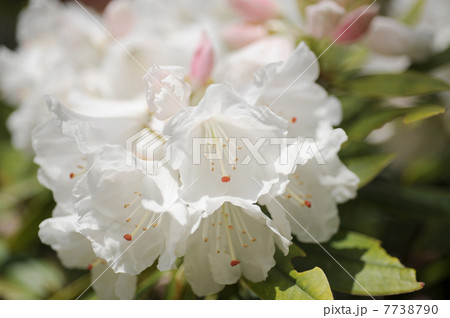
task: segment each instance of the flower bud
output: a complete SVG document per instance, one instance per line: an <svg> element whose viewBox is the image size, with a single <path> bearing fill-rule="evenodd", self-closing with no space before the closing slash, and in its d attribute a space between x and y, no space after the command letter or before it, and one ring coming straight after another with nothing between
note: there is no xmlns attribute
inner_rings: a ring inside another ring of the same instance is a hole
<svg viewBox="0 0 450 318"><path fill-rule="evenodd" d="M316 38L321 38L326 37L331 35L333 31L339 23L340 19L345 15L345 9L333 1L321 1L316 4L307 6L305 10L306 18L306 27L307 33L311 35Z"/></svg>
<svg viewBox="0 0 450 318"><path fill-rule="evenodd" d="M235 48L239 48L266 36L268 33L265 27L261 25L257 24L241 23L235 23L237 24L232 24L226 27L223 34L225 40L231 47Z"/></svg>
<svg viewBox="0 0 450 318"><path fill-rule="evenodd" d="M231 6L237 11L247 20L251 22L262 22L271 18L275 17L276 13L276 8L274 2L271 0L230 0Z"/></svg>
<svg viewBox="0 0 450 318"><path fill-rule="evenodd" d="M352 43L358 41L361 37L365 35L369 28L372 21L378 14L378 7L373 6L371 7L366 6L362 6L350 12L342 18L338 25L333 32L332 39L339 43Z"/></svg>
<svg viewBox="0 0 450 318"><path fill-rule="evenodd" d="M114 1L109 3L104 12L103 17L107 28L111 34L115 37L120 37L126 35L131 29L133 25L134 19L134 15L131 7L129 3L125 1Z"/></svg>
<svg viewBox="0 0 450 318"><path fill-rule="evenodd" d="M194 87L203 86L207 83L207 81L211 74L214 64L214 53L211 41L207 35L203 34L201 41L196 50L193 58L191 64L189 75L189 77Z"/></svg>
<svg viewBox="0 0 450 318"><path fill-rule="evenodd" d="M147 100L149 109L158 120L166 120L177 113L186 106L188 106L191 93L191 87L184 81L185 71L183 67L159 66L152 66L148 71L144 79L148 82Z"/></svg>

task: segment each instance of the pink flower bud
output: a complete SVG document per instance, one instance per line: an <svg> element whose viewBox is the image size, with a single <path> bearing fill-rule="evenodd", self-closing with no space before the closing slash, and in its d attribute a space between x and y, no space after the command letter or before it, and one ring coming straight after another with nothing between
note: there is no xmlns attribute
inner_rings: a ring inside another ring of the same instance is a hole
<svg viewBox="0 0 450 318"><path fill-rule="evenodd" d="M214 53L211 41L207 35L203 34L201 41L196 50L193 58L191 64L190 72L189 73L189 77L194 87L199 86L204 86L211 74L214 64Z"/></svg>
<svg viewBox="0 0 450 318"><path fill-rule="evenodd" d="M236 23L227 26L224 30L223 35L225 40L231 47L235 48L239 48L266 36L268 33L265 27L261 25L257 24L243 23Z"/></svg>
<svg viewBox="0 0 450 318"><path fill-rule="evenodd" d="M373 6L369 8L368 6L362 6L345 15L341 20L338 25L333 32L332 38L338 43L352 43L358 41L361 37L365 35L368 30L373 18L377 16L378 12L378 7Z"/></svg>
<svg viewBox="0 0 450 318"><path fill-rule="evenodd" d="M346 13L345 9L335 2L333 1L321 1L316 4L311 5L307 6L305 10L306 18L306 32L316 38L322 38L330 36L333 31L336 27L341 19Z"/></svg>
<svg viewBox="0 0 450 318"><path fill-rule="evenodd" d="M237 11L247 20L251 22L262 22L271 18L275 17L276 13L276 8L274 2L271 0L229 0L232 7Z"/></svg>
<svg viewBox="0 0 450 318"><path fill-rule="evenodd" d="M131 29L133 25L134 21L134 15L131 8L130 4L125 1L114 1L109 3L104 12L103 17L107 28L111 34L115 37L120 37L126 35Z"/></svg>

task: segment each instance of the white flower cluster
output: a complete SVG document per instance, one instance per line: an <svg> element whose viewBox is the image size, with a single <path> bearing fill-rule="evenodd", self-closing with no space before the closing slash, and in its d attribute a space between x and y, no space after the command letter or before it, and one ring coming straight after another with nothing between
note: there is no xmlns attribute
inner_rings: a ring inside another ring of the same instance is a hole
<svg viewBox="0 0 450 318"><path fill-rule="evenodd" d="M0 56L2 68L11 68L15 77L1 82L8 101L22 105L10 120L11 129L16 131L14 143L26 149L31 134L35 161L40 166L38 180L52 191L57 204L52 217L41 223L39 237L52 247L67 268L91 268L95 290L100 298L133 298L138 274L156 262L160 271L175 269L177 258L183 257L184 273L194 292L200 296L220 291L225 285L236 283L242 276L253 282L263 281L274 264L275 245L286 254L294 234L300 242L326 242L339 228L337 204L354 197L359 179L338 159L338 152L346 137L344 130L332 128L340 123L342 116L340 102L318 85L319 67L316 57L303 42L295 47L293 35L284 31L290 7L284 8L266 0L221 1L160 1L154 0L112 1L101 15L77 5L64 5L54 1L33 0L22 14L19 25L19 47L16 53L2 49ZM129 147L129 140L136 136L150 136L163 145L160 151L149 152L146 147ZM41 94L47 94L48 113L41 105Z"/></svg>

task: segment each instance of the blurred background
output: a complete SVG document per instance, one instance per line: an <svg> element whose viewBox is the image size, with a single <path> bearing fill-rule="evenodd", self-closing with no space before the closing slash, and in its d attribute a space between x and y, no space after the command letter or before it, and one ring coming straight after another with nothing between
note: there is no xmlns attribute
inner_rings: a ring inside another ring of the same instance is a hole
<svg viewBox="0 0 450 318"><path fill-rule="evenodd" d="M443 115L424 120L418 124L403 128L389 144L376 144L381 149L396 152L398 155L376 179L360 190L358 198L340 207L342 228L360 232L379 239L390 255L397 257L405 266L417 269L417 280L426 284L422 290L409 294L388 297L384 299L450 299L450 293L450 148L449 134L444 126ZM89 285L90 279L88 271L68 270L62 266L49 246L41 244L37 235L39 223L50 215L54 205L51 193L38 183L36 177L37 168L30 157L12 147L6 123L8 117L14 109L12 105L7 105L0 95L0 293L0 299L48 299L75 298ZM15 48L15 27L18 13L27 4L26 0L2 1L0 3L0 44L11 49ZM157 289L137 296L141 298L165 298L163 281ZM239 291L235 293L237 287L226 287L220 297L240 297ZM108 1L89 1L101 10ZM336 293L336 299L362 298ZM82 297L88 299L96 297L90 290ZM352 149L346 149L342 155L345 159L345 151L350 153Z"/></svg>

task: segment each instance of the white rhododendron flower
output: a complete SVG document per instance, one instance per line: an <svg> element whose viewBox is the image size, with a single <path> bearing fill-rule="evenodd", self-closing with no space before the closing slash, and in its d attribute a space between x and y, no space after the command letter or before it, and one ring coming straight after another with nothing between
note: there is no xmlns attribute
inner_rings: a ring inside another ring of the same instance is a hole
<svg viewBox="0 0 450 318"><path fill-rule="evenodd" d="M175 4L156 0L111 1L102 14L74 3L61 3L56 0L33 0L21 14L18 25L17 36L19 45L15 52L0 46L0 88L9 103L18 106L18 110L9 118L8 126L13 136L14 145L20 149L31 152L31 131L49 117L43 96L51 95L60 100L73 91L73 87L84 83L93 95L99 94L103 97L126 99L146 94L146 84L141 80L146 70L151 64L188 66L195 48L186 43L198 43L203 29L215 35L220 25L228 18L223 2L207 5L203 1L195 0L189 1L189 5L182 1L177 1L180 10L171 10ZM216 41L217 47L221 46L220 41ZM220 12L220 18L214 19Z"/></svg>
<svg viewBox="0 0 450 318"><path fill-rule="evenodd" d="M96 152L95 139L89 140L93 143L85 142L81 133L73 125L74 120L73 113L65 109L54 100L49 100L51 111L54 117L49 119L36 129L33 140L33 144L36 155L35 161L40 165L39 174L39 181L53 192L57 205L50 218L41 223L39 235L43 242L52 246L65 266L69 268L88 269L93 269L92 274L93 287L100 298L109 299L129 299L133 297L136 284L136 277L127 273L121 274L116 274L105 266L106 262L95 254L89 240L79 232L81 228L78 222L79 216L74 209L72 191L79 177L85 173L91 164L92 154ZM101 120L84 122L84 126L89 132L102 130L108 135L108 129L99 129L105 122ZM110 135L114 137L113 130L109 130ZM114 127L110 122L110 127Z"/></svg>
<svg viewBox="0 0 450 318"><path fill-rule="evenodd" d="M84 177L77 185L75 191L76 202L75 207L81 217L78 221L81 233L91 240L96 255L107 261L115 272L137 274L153 264L159 255L159 270L168 270L172 268L177 256L182 256L175 252L181 250L188 220L188 214L186 206L178 201L177 191L178 183L175 173L166 168L159 169L155 175L148 175L125 164L124 151L113 148L107 150L97 159ZM130 240L137 243L129 244Z"/></svg>
<svg viewBox="0 0 450 318"><path fill-rule="evenodd" d="M52 191L56 205L52 217L41 223L39 237L52 247L66 267L91 269L94 288L99 298L130 299L134 297L138 275L153 265L160 271L175 270L179 265L196 295L203 296L219 291L243 277L252 282L264 281L276 263L274 255L277 248L287 255L294 234L302 242L326 241L337 232L339 223L337 205L355 197L359 179L338 159L338 150L347 137L338 126L343 118L340 102L318 83L320 72L316 55L299 39L302 23L296 1L275 2L271 0L209 1L112 0L103 12L95 12L80 6L33 0L20 21L18 52L0 50L0 85L8 101L20 105L9 121L17 145L26 148L31 138L40 183ZM365 7L348 12L336 4L326 1L307 7L308 31L317 38L331 37L355 20ZM356 24L359 29L343 38L343 42L355 42L364 36L378 10L371 10ZM47 97L48 108L41 105L44 93ZM47 5L54 10L55 15L49 13Z"/></svg>
<svg viewBox="0 0 450 318"><path fill-rule="evenodd" d="M169 120L164 127L164 133L172 137L167 144L167 151L171 153L172 158L169 163L174 169L179 169L181 184L181 199L199 208L208 209L209 204L220 204L234 197L240 197L254 203L260 196L268 192L273 184L278 183L278 177L274 164L277 158L278 145L270 144L269 138L283 138L286 134L286 122L263 106L252 106L228 85L220 84L214 84L208 87L203 98L197 106L185 109ZM252 151L257 148L258 153ZM263 185L262 189L258 183Z"/></svg>
<svg viewBox="0 0 450 318"><path fill-rule="evenodd" d="M340 103L335 97L331 96L316 82L319 76L319 64L313 52L302 41L285 62L281 60L263 67L256 72L253 86L249 89L246 95L248 100L253 104L265 105L278 115L286 119L289 124L288 137L317 137L319 127L323 125L329 127L339 124L342 117Z"/></svg>
<svg viewBox="0 0 450 318"><path fill-rule="evenodd" d="M184 68L180 67L167 67L153 66L144 78L149 82L147 94L147 100L149 109L158 120L165 120L179 112L180 110L189 105L191 94L191 86L183 80L186 75Z"/></svg>
<svg viewBox="0 0 450 318"><path fill-rule="evenodd" d="M265 215L257 205L249 204L244 201L236 199L224 204L211 213L203 216L195 231L188 239L184 261L186 277L197 295L202 296L220 291L225 285L236 283L242 275L252 282L259 282L266 278L269 270L276 264L273 257L275 250L275 244L286 254L291 241L281 235L272 220Z"/></svg>
<svg viewBox="0 0 450 318"><path fill-rule="evenodd" d="M342 203L355 196L359 179L340 162L337 155L340 146L346 139L345 133L341 130L333 130L332 127L340 123L342 116L340 103L335 97L329 96L325 90L315 82L319 75L319 67L315 56L304 43L301 43L285 63L280 62L268 65L256 73L255 82L255 88L249 90L248 96L260 103L270 105L270 109L284 118L289 122L288 131L288 136L297 138L300 142L305 142L307 138L314 138L323 163L318 162L313 153L309 156L301 147L293 146L290 153L297 166L293 175L288 164L280 167L285 174L289 174L289 184L280 184L279 191L284 194L274 199L273 192L261 198L261 203L266 203L275 221L282 225L286 220L291 223L292 231L301 241L326 241L337 231L339 223L337 211L337 203ZM339 194L341 187L349 189L343 195ZM303 231L302 226L311 233L309 235ZM343 183L336 185L336 179ZM334 199L332 193L338 196Z"/></svg>
<svg viewBox="0 0 450 318"><path fill-rule="evenodd" d="M319 143L319 150L326 164L320 164L313 158L303 165L298 165L295 171L289 178L289 182L285 188L285 192L280 196L267 199L266 206L274 218L281 218L290 222L292 232L302 242L324 242L328 240L338 231L339 219L337 205L355 197L359 178L352 172L339 160L337 153L341 145L348 138L340 128L330 132L328 138L323 138Z"/></svg>
<svg viewBox="0 0 450 318"><path fill-rule="evenodd" d="M228 82L233 85L237 90L241 86L249 85L253 78L256 71L267 64L286 60L292 52L294 48L293 40L289 37L280 35L273 35L261 39L230 53L222 58L218 63L213 73L213 77L216 81L223 82Z"/></svg>
<svg viewBox="0 0 450 318"><path fill-rule="evenodd" d="M116 274L110 269L106 267L106 262L96 256L89 241L85 236L81 235L77 224L78 216L71 211L67 212L57 206L53 212L53 216L40 224L39 236L42 242L51 246L57 253L60 260L66 268L83 269L88 269L92 270L91 278L94 289L100 299L132 299L136 290L137 277L129 274Z"/></svg>

